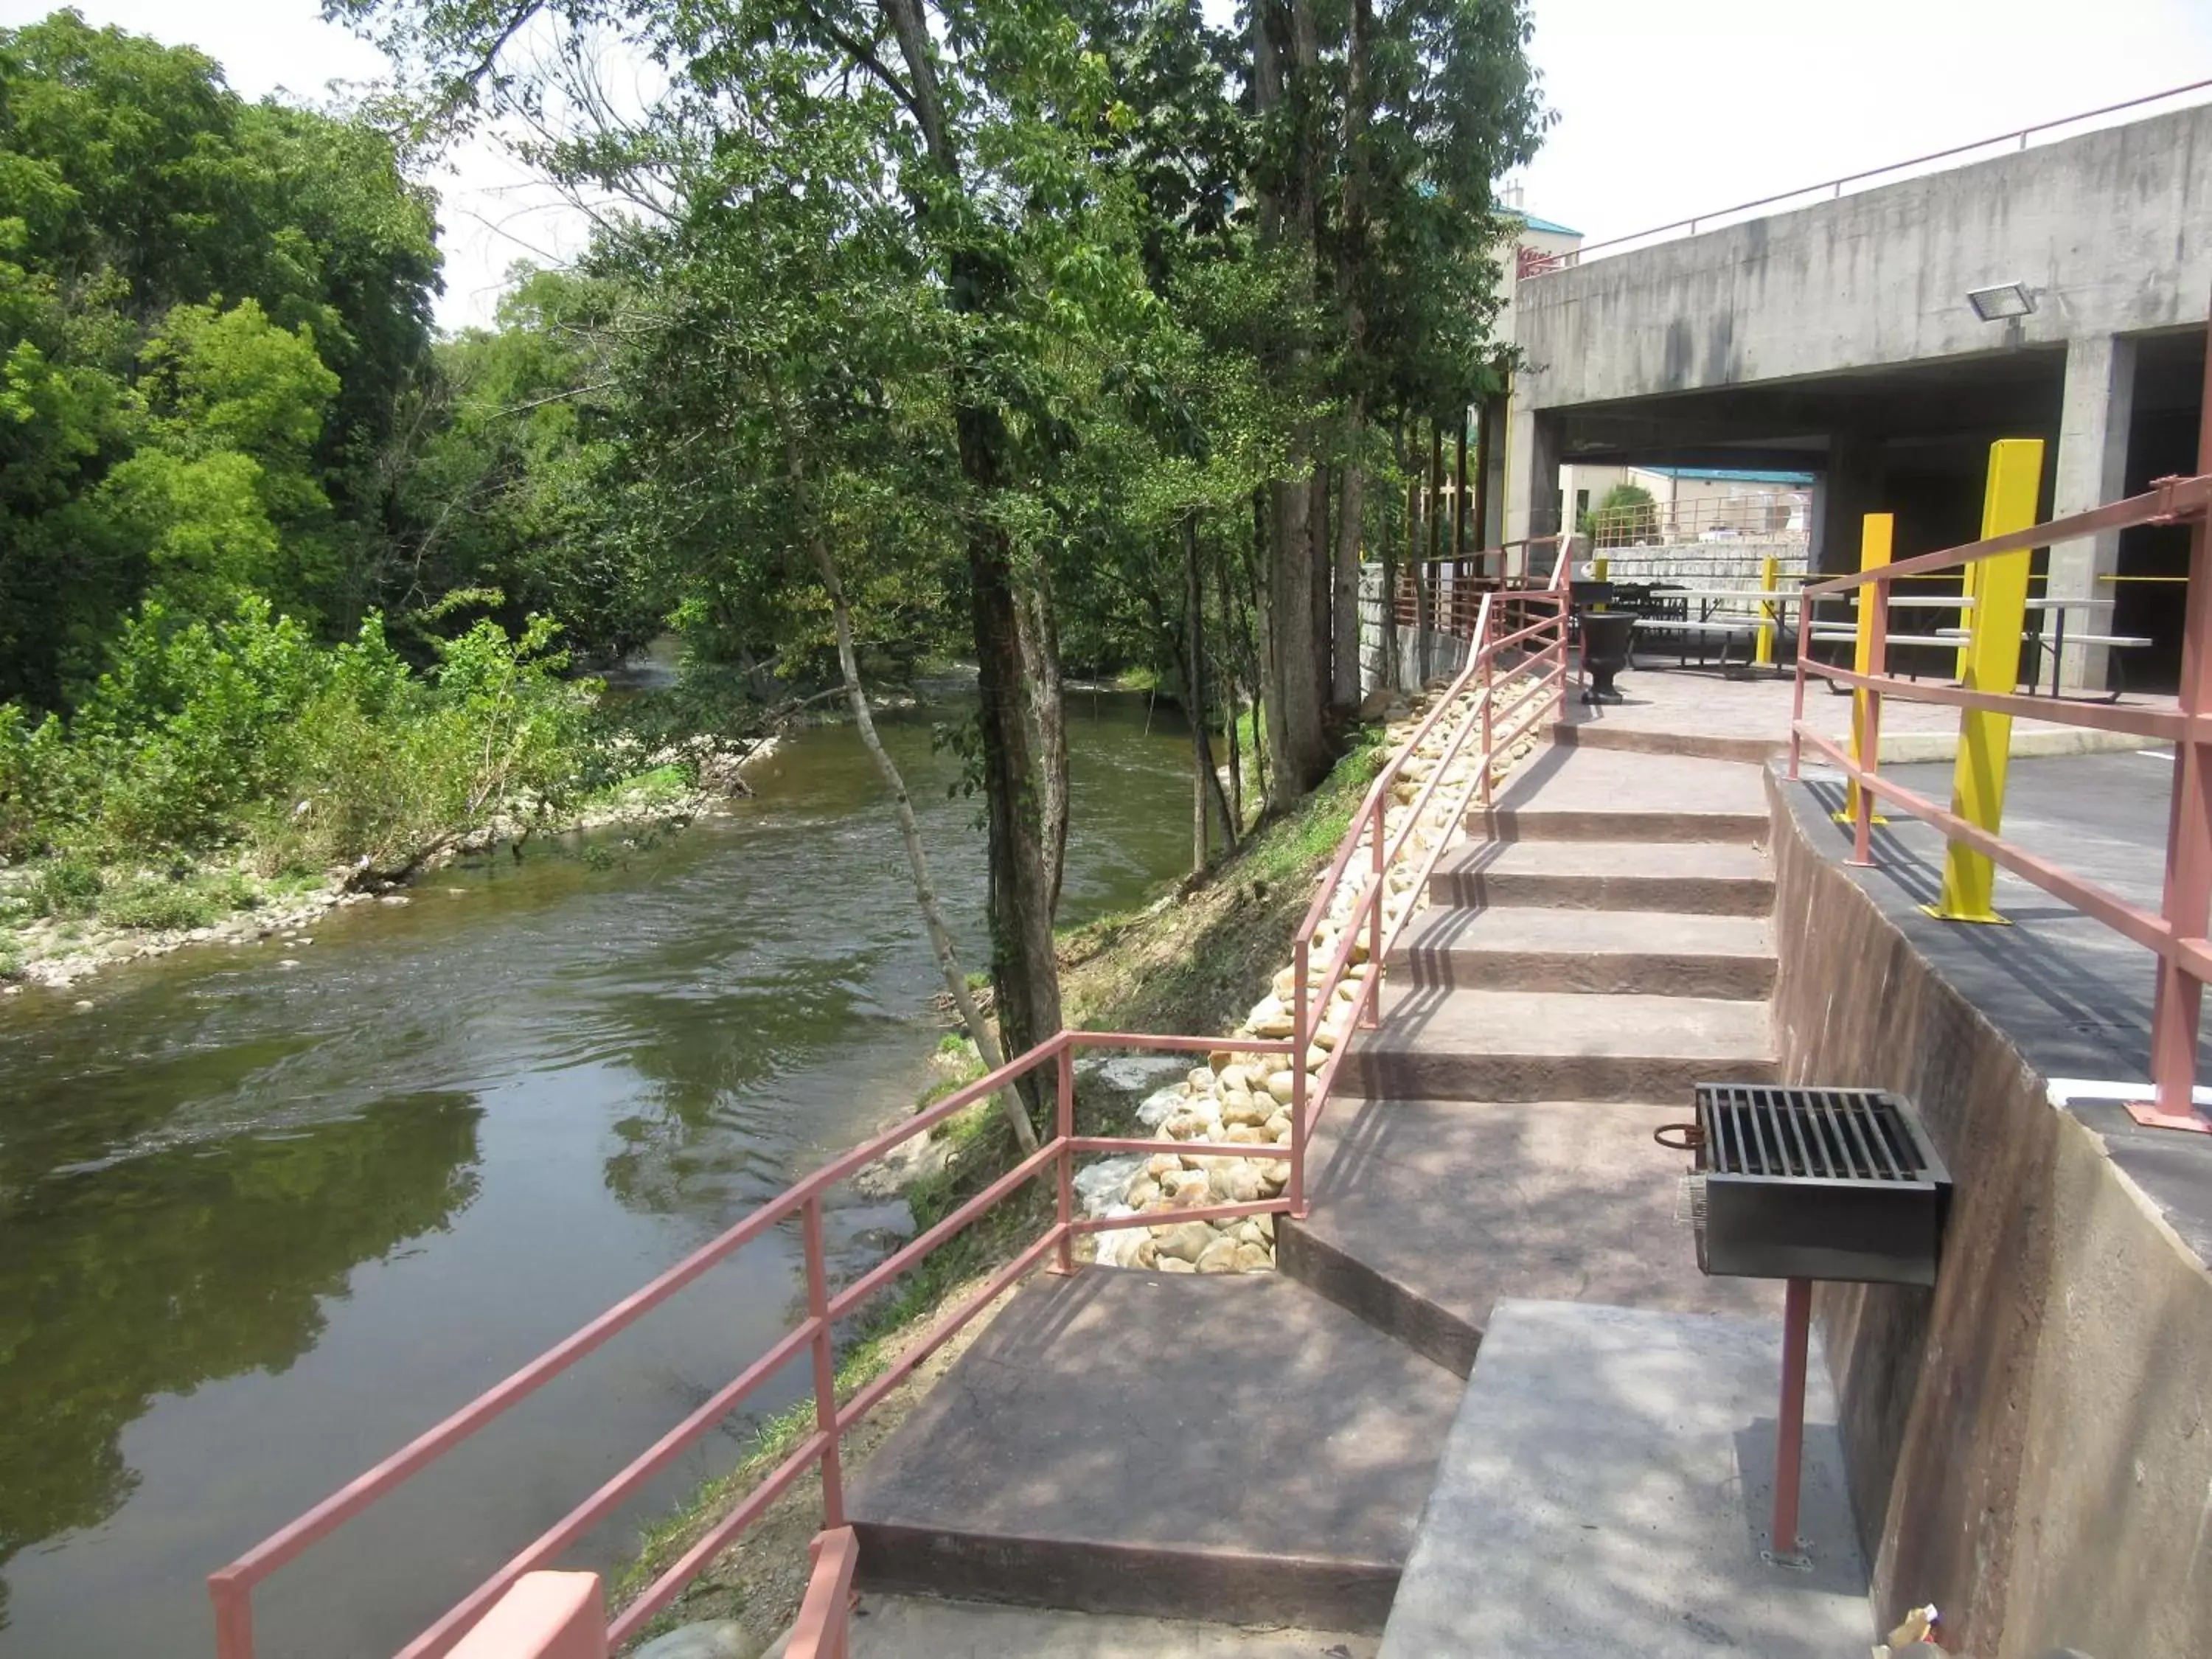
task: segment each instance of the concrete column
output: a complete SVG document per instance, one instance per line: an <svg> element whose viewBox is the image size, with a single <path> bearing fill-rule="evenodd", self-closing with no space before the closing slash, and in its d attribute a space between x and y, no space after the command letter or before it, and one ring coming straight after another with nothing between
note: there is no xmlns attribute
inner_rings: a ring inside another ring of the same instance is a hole
<svg viewBox="0 0 2212 1659"><path fill-rule="evenodd" d="M1477 528L1480 547L1496 547L1504 538L1507 477L1505 450L1507 398L1501 393L1486 398L1480 412L1480 472L1477 490Z"/></svg>
<svg viewBox="0 0 2212 1659"><path fill-rule="evenodd" d="M1516 400L1509 407L1506 457L1509 479L1506 507L1506 539L1512 540L1551 534L1560 529L1559 506L1559 429L1556 417L1534 410ZM1516 557L1513 568L1522 568Z"/></svg>
<svg viewBox="0 0 2212 1659"><path fill-rule="evenodd" d="M1880 443L1864 433L1843 429L1829 434L1827 462L1816 483L1813 532L1814 568L1830 574L1857 570L1863 515L1890 509L1882 497L1882 469Z"/></svg>
<svg viewBox="0 0 2212 1659"><path fill-rule="evenodd" d="M2066 516L2123 497L2136 363L2135 341L2106 334L2069 342L2053 489L2053 516ZM2050 598L2111 601L2117 596L2116 585L2098 579L2118 573L2118 532L2055 544L2050 550L2045 594ZM2062 683L2069 689L2104 690L2107 683L2109 654L2104 647L2068 646L2062 668ZM2108 605L2067 611L2068 633L2110 633L2113 612ZM2051 631L2055 619L2045 616L2041 626Z"/></svg>

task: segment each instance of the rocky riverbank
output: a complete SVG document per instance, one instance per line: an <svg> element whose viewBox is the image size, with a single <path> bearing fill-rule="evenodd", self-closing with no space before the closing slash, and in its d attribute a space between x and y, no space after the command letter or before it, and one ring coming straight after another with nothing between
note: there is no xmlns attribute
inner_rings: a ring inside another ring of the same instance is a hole
<svg viewBox="0 0 2212 1659"><path fill-rule="evenodd" d="M1374 969L1364 937L1350 945L1350 966L1321 1014L1305 1054L1248 1053L1225 1048L1145 1099L1135 1114L1146 1127L1188 1147L1180 1154L1133 1155L1103 1161L1084 1170L1075 1182L1086 1215L1123 1218L1273 1199L1288 1182L1288 1159L1238 1156L1237 1146L1289 1146L1296 1066L1304 1066L1310 1100L1331 1056L1350 1035L1355 1002ZM1386 846L1406 830L1423 789L1441 768L1442 779L1407 836L1407 852L1389 873L1382 903L1386 939L1427 901L1416 879L1426 853L1464 840L1466 815L1481 781L1473 744L1447 760L1454 738L1478 711L1469 696L1440 716L1403 765L1385 811ZM1101 1232L1092 1257L1106 1265L1198 1273L1266 1271L1274 1267L1274 1218L1261 1215L1209 1221L1182 1220ZM1311 945L1309 990L1317 995L1371 876L1370 836L1364 835ZM1243 1038L1283 1039L1294 1035L1295 966L1285 965L1233 1035ZM1535 745L1534 714L1500 738L1492 781L1499 783ZM1387 751L1395 757L1413 743L1430 699L1398 711L1388 729Z"/></svg>
<svg viewBox="0 0 2212 1659"><path fill-rule="evenodd" d="M284 949L302 949L314 942L307 930L334 911L364 904L404 905L411 901L406 888L459 858L545 837L630 826L681 826L745 793L744 769L775 751L778 739L771 735L737 744L707 738L692 739L683 752L641 756L641 773L567 811L546 811L537 803L520 802L426 856L400 880L386 881L363 869L338 866L319 874L265 876L244 859L203 860L192 866L123 872L117 880L164 902L124 911L121 920L101 914L33 916L0 926L0 996L19 995L27 984L64 989L117 963L160 956L194 945L276 939ZM21 903L43 876L40 861L0 866L0 918ZM677 782L678 761L696 783ZM216 914L174 923L195 909Z"/></svg>

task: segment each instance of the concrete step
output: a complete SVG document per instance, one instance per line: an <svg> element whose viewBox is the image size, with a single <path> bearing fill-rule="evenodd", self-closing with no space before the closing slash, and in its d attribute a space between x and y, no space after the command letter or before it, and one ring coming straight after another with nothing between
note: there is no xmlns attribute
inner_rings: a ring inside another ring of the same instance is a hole
<svg viewBox="0 0 2212 1659"><path fill-rule="evenodd" d="M1504 1297L1584 1300L1685 1311L1780 1316L1779 1287L1760 1281L1707 1278L1697 1270L1691 1232L1674 1219L1678 1181L1688 1160L1653 1143L1651 1130L1688 1115L1685 1104L1374 1099L1331 1106L1311 1143L1311 1215L1278 1226L1280 1269L1462 1376L1470 1371L1493 1304Z"/></svg>
<svg viewBox="0 0 2212 1659"><path fill-rule="evenodd" d="M1867 1652L1876 1631L1851 1521L1826 1364L1817 1352L1810 1359L1801 1520L1809 1571L1767 1565L1781 1342L1779 1321L1754 1321L1515 1299L1499 1304L1459 1411L1381 1647L1382 1659L1709 1659L1725 1654L1767 1659L1830 1659Z"/></svg>
<svg viewBox="0 0 2212 1659"><path fill-rule="evenodd" d="M1662 911L1714 915L1766 916L1773 907L1773 881L1766 856L1748 843L1536 842L1478 843L1444 857L1431 877L1431 897L1439 906L1539 906L1597 910Z"/></svg>
<svg viewBox="0 0 2212 1659"><path fill-rule="evenodd" d="M1470 809L1468 826L1487 840L1509 842L1724 842L1763 845L1771 822L1760 768L1709 758L1591 748L1578 744L1553 746L1515 775L1491 807Z"/></svg>
<svg viewBox="0 0 2212 1659"><path fill-rule="evenodd" d="M1553 724L1547 734L1555 744L1588 748L1705 758L1758 766L1787 750L1786 739L1643 729L1607 723L1604 711L1577 707L1569 720Z"/></svg>
<svg viewBox="0 0 2212 1659"><path fill-rule="evenodd" d="M1776 962L1771 926L1762 918L1638 911L1506 908L1433 909L1415 919L1392 950L1389 966L1405 970L1411 985L1589 994L1631 993L1674 997L1750 1000L1768 998L1774 985Z"/></svg>
<svg viewBox="0 0 2212 1659"><path fill-rule="evenodd" d="M1042 1274L1024 1285L850 1483L847 1509L860 1535L864 1588L1152 1617L1376 1632L1386 1613L1462 1384L1453 1374L1282 1274L1182 1275L1091 1267L1064 1279Z"/></svg>
<svg viewBox="0 0 2212 1659"><path fill-rule="evenodd" d="M1687 1110L1693 1085L1703 1081L1771 1082L1777 1075L1770 1010L1764 1003L1672 996L1478 990L1385 985L1383 1026L1355 1040L1340 1066L1338 1086L1348 1096L1494 1101L1681 1101Z"/></svg>
<svg viewBox="0 0 2212 1659"><path fill-rule="evenodd" d="M1379 1639L1376 1635L1275 1626L1262 1628L871 1594L861 1596L851 1622L850 1659L1373 1659ZM784 1659L788 1637L764 1654L763 1659Z"/></svg>

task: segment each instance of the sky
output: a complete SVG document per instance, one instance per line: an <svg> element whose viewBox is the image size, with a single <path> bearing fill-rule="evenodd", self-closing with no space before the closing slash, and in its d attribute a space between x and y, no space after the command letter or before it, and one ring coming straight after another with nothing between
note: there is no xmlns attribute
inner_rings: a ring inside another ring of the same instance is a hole
<svg viewBox="0 0 2212 1659"><path fill-rule="evenodd" d="M1527 210L1601 240L2212 76L2212 0L1534 0L1534 56L1558 119L1536 160L1520 175ZM385 73L382 57L343 28L321 21L318 0L75 0L87 19L197 46L223 64L233 88L250 98L278 91L313 101L331 81L367 82ZM437 316L450 329L489 321L507 267L520 258L556 264L581 251L585 228L547 189L486 140L463 149L438 177L447 286ZM0 0L0 26L30 21L50 9L43 0ZM1228 10L1228 0L1206 0L1209 15Z"/></svg>

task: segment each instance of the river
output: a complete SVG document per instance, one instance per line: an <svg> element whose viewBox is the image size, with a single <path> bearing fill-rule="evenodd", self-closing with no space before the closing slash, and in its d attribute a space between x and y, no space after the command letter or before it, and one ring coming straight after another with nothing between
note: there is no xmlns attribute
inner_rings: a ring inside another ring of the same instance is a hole
<svg viewBox="0 0 2212 1659"><path fill-rule="evenodd" d="M912 1100L939 1035L926 1004L936 984L886 796L854 732L836 726L802 732L751 772L757 797L666 837L620 835L434 872L403 906L360 905L320 920L307 945L203 946L0 1004L0 1651L26 1659L211 1653L204 1576ZM273 1580L257 1598L262 1655L386 1655L781 1334L800 1289L794 1239L767 1237ZM1168 709L1150 722L1143 697L1070 695L1073 827L1062 915L1070 921L1132 903L1188 858L1188 738ZM956 763L931 751L927 710L886 719L969 963L981 965L983 856L978 799L947 798ZM601 1565L736 1449L735 1424L602 1532L580 1562ZM855 1204L830 1216L832 1245L849 1268L883 1250L903 1211ZM796 1371L766 1407L798 1397Z"/></svg>

